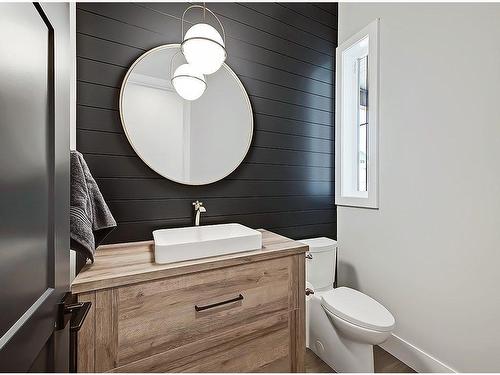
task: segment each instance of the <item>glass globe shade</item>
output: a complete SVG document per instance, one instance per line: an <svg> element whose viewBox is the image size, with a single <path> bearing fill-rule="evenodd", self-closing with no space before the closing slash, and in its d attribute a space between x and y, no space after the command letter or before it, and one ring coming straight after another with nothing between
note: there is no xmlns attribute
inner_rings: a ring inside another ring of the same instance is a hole
<svg viewBox="0 0 500 375"><path fill-rule="evenodd" d="M204 74L211 74L216 72L223 64L226 58L226 54L224 42L221 36L214 27L204 23L200 23L193 26L186 32L182 45L182 51L188 63Z"/></svg>
<svg viewBox="0 0 500 375"><path fill-rule="evenodd" d="M183 64L178 67L175 71L171 80L174 87L177 93L183 98L190 101L198 99L204 92L206 88L206 83L204 75L200 73L194 67L189 64Z"/></svg>

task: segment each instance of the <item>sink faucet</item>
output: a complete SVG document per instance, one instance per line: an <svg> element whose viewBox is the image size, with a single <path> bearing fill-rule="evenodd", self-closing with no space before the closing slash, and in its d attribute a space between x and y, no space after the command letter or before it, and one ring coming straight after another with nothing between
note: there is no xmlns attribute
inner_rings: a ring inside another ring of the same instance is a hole
<svg viewBox="0 0 500 375"><path fill-rule="evenodd" d="M197 200L191 204L194 206L195 214L195 226L199 226L201 213L205 213L206 211L205 206L204 208L203 203Z"/></svg>

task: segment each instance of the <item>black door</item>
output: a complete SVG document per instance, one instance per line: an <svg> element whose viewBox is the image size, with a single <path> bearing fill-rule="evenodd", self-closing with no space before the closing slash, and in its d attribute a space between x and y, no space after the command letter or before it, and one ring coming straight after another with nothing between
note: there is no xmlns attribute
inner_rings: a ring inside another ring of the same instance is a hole
<svg viewBox="0 0 500 375"><path fill-rule="evenodd" d="M68 371L68 327L56 327L57 306L69 288L69 69L69 4L2 3L0 7L0 371L59 371Z"/></svg>

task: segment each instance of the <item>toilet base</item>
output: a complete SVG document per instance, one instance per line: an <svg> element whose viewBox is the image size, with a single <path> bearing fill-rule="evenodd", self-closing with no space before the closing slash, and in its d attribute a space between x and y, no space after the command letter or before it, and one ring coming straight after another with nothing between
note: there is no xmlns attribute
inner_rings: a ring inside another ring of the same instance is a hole
<svg viewBox="0 0 500 375"><path fill-rule="evenodd" d="M373 345L352 340L339 334L321 305L320 298L314 297L307 301L308 319L308 347L326 363L337 372L374 373Z"/></svg>

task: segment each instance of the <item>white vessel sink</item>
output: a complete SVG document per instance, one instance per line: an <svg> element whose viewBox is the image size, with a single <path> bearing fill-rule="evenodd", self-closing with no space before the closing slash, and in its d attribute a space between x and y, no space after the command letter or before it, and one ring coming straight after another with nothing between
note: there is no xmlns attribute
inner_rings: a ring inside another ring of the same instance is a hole
<svg viewBox="0 0 500 375"><path fill-rule="evenodd" d="M155 262L160 264L203 258L233 253L255 250L262 248L262 236L261 232L255 230L236 223L225 224L154 230L153 234L155 246Z"/></svg>

